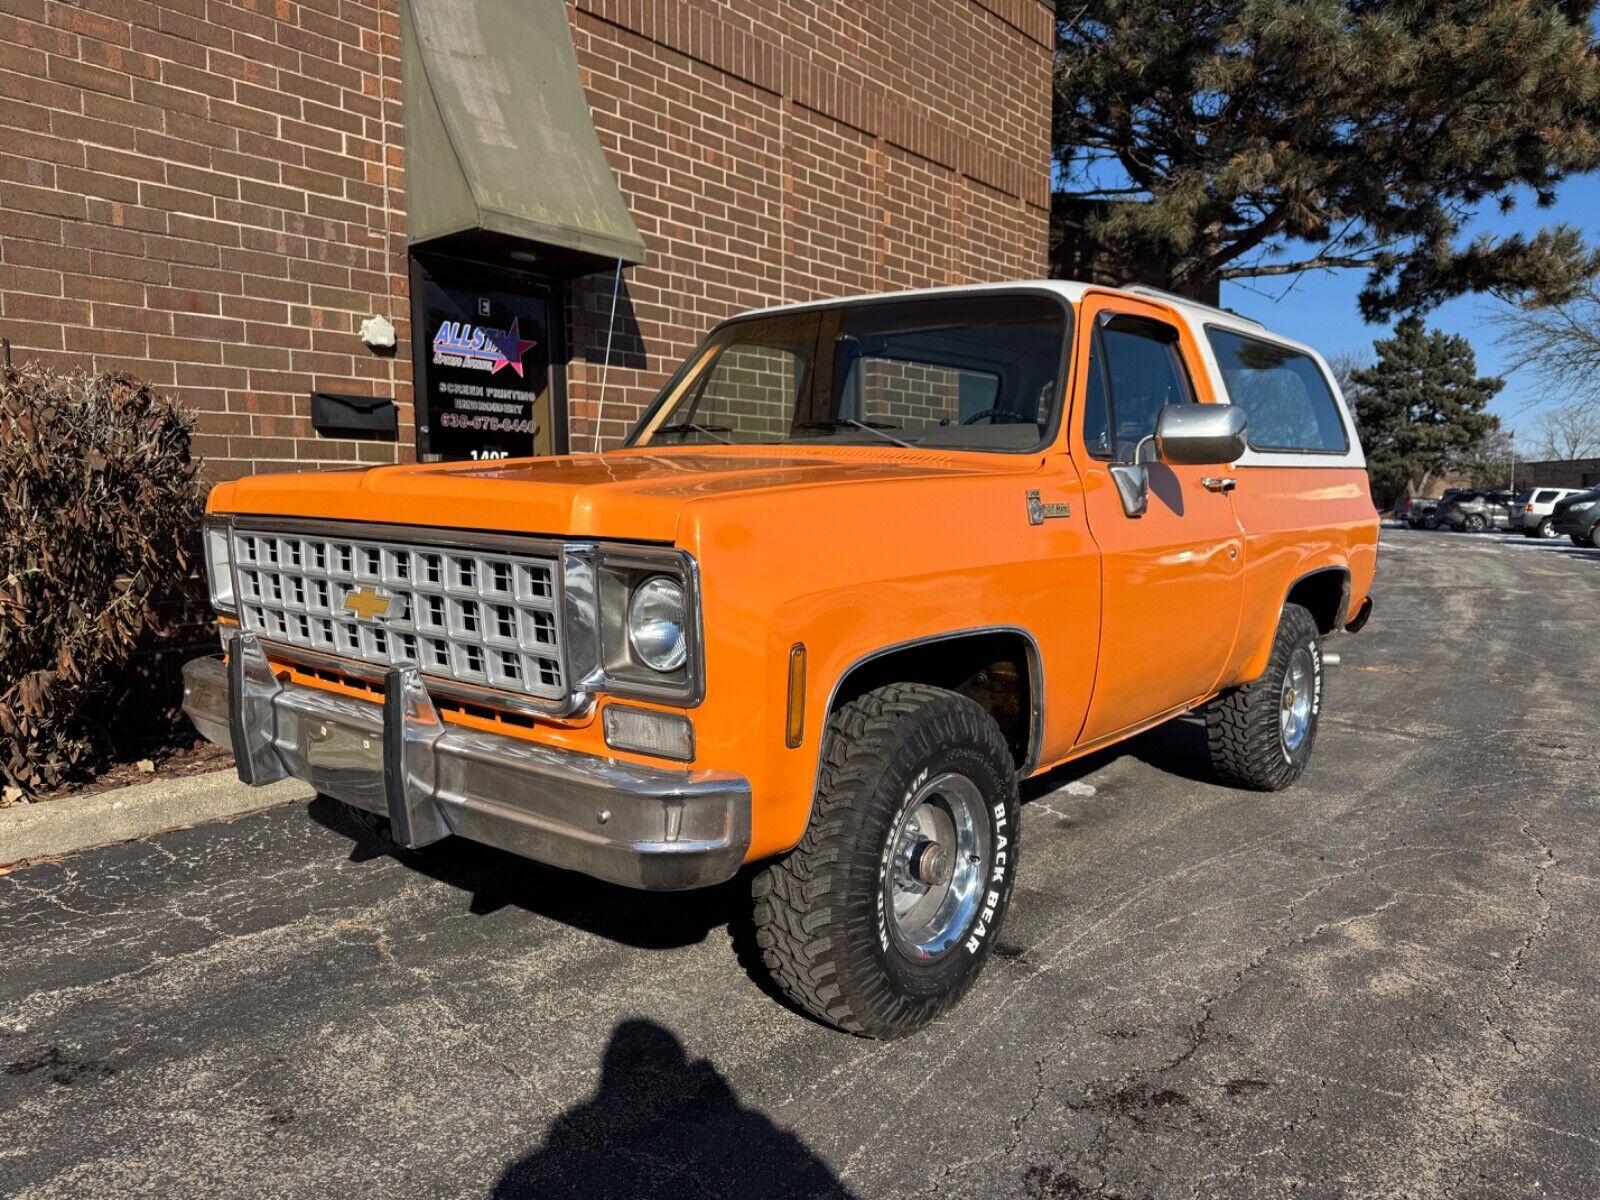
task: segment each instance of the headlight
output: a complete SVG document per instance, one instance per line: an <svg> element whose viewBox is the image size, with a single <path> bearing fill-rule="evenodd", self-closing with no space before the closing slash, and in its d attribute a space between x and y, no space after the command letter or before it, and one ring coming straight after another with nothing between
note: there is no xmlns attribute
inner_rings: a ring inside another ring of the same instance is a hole
<svg viewBox="0 0 1600 1200"><path fill-rule="evenodd" d="M1571 505L1567 511L1572 512L1582 512L1594 507L1595 503L1600 503L1600 501L1589 501L1587 502Z"/></svg>
<svg viewBox="0 0 1600 1200"><path fill-rule="evenodd" d="M697 567L693 557L676 548L603 545L571 545L565 553L563 580L569 670L575 686L582 691L690 707L698 706L704 693L703 650Z"/></svg>
<svg viewBox="0 0 1600 1200"><path fill-rule="evenodd" d="M236 607L234 580L231 563L230 526L224 522L208 522L204 527L203 535L205 564L209 587L211 604L216 610L232 612Z"/></svg>
<svg viewBox="0 0 1600 1200"><path fill-rule="evenodd" d="M627 630L630 644L641 662L655 671L665 673L677 670L686 662L688 649L686 604L683 590L678 580L657 574L635 588L629 603Z"/></svg>

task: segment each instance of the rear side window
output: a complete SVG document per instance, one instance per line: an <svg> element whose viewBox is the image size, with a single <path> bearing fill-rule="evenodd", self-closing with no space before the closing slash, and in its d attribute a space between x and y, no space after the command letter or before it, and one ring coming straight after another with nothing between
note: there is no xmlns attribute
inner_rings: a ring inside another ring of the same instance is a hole
<svg viewBox="0 0 1600 1200"><path fill-rule="evenodd" d="M1345 453L1350 444L1332 392L1314 359L1291 348L1217 328L1207 328L1207 334L1222 375L1230 402L1245 410L1248 420L1248 439L1252 450L1312 453Z"/></svg>
<svg viewBox="0 0 1600 1200"><path fill-rule="evenodd" d="M1541 504L1554 502L1559 496L1558 490L1545 490L1539 492L1533 502Z"/></svg>

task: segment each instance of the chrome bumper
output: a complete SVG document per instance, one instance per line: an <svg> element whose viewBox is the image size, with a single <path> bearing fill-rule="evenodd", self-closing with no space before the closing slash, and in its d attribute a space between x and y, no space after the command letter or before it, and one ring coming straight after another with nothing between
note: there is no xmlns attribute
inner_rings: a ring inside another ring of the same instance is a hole
<svg viewBox="0 0 1600 1200"><path fill-rule="evenodd" d="M750 843L750 790L745 778L723 773L655 768L542 746L529 741L443 724L415 667L397 667L387 672L381 705L277 680L254 633L230 635L228 660L215 655L190 661L184 668L184 709L203 737L233 749L241 780L257 786L292 775L323 793L390 819L392 835L401 845L418 848L452 833L543 862L639 889L675 890L715 884L731 877L741 865Z"/></svg>

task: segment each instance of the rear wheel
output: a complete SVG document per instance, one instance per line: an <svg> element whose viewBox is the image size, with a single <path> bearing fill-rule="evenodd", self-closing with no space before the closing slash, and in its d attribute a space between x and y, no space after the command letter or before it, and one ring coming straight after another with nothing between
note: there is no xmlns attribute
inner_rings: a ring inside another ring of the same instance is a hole
<svg viewBox="0 0 1600 1200"><path fill-rule="evenodd" d="M1587 544L1593 548L1600 549L1600 521L1590 528Z"/></svg>
<svg viewBox="0 0 1600 1200"><path fill-rule="evenodd" d="M1553 518L1547 517L1541 520L1537 527L1537 536L1544 539L1549 539L1558 536L1557 532L1554 527Z"/></svg>
<svg viewBox="0 0 1600 1200"><path fill-rule="evenodd" d="M1005 915L1016 867L1018 800L1015 766L1002 731L984 709L964 696L924 685L898 684L873 691L840 709L828 725L819 788L808 827L797 849L756 876L753 887L757 941L774 982L800 1007L845 1031L891 1039L914 1031L954 1005L971 985L986 959Z"/></svg>
<svg viewBox="0 0 1600 1200"><path fill-rule="evenodd" d="M1210 758L1220 778L1237 786L1266 791L1280 790L1299 778L1309 760L1315 739L1323 694L1323 667L1318 627L1308 610L1296 604L1285 605L1266 670L1257 680L1218 696L1205 710Z"/></svg>

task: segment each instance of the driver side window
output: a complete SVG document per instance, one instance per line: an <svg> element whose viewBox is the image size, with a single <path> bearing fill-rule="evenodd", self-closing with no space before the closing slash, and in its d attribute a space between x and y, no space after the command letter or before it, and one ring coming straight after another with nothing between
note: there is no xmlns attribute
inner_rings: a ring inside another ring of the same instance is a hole
<svg viewBox="0 0 1600 1200"><path fill-rule="evenodd" d="M1117 315L1102 323L1092 339L1087 374L1083 433L1087 448L1094 457L1129 463L1140 440L1153 433L1160 410L1167 405L1193 403L1193 391L1177 345L1177 330L1147 318Z"/></svg>

